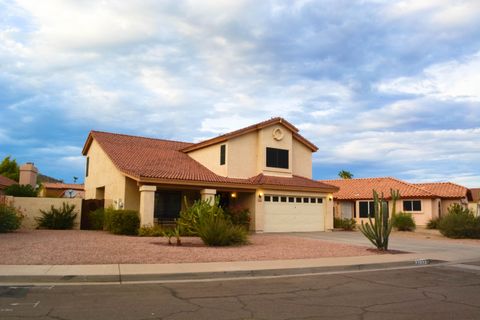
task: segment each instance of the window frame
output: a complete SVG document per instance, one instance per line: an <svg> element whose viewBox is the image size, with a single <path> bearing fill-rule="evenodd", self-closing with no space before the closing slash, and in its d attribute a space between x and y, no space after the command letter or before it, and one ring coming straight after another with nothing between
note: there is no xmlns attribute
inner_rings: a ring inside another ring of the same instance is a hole
<svg viewBox="0 0 480 320"><path fill-rule="evenodd" d="M359 218L366 218L373 217L374 215L374 201L366 200L362 200L364 201L359 201L359 206L358 204L359 211L359 215L358 213ZM366 203L367 205L367 215L365 216L366 215L362 213L362 203Z"/></svg>
<svg viewBox="0 0 480 320"><path fill-rule="evenodd" d="M266 167L269 168L286 169L287 171L290 167L289 155L289 149L283 149L268 147L266 147L266 154L265 159Z"/></svg>
<svg viewBox="0 0 480 320"><path fill-rule="evenodd" d="M221 146L220 144L220 165L225 165L226 163L226 144L222 144Z"/></svg>
<svg viewBox="0 0 480 320"><path fill-rule="evenodd" d="M402 200L402 207L404 212L411 212L415 213L422 212L422 201L418 199L409 199L407 200ZM406 204L409 203L410 205L410 210L407 210L406 208ZM419 208L417 209L415 209L416 205L415 207L414 203L418 203L419 204Z"/></svg>

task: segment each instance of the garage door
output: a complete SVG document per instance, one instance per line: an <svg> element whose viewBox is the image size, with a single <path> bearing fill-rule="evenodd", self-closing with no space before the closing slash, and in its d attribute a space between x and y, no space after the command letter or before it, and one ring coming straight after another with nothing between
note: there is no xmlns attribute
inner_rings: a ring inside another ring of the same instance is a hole
<svg viewBox="0 0 480 320"><path fill-rule="evenodd" d="M264 200L264 232L295 232L318 231L324 231L325 200L324 198L305 196L299 196L265 195Z"/></svg>

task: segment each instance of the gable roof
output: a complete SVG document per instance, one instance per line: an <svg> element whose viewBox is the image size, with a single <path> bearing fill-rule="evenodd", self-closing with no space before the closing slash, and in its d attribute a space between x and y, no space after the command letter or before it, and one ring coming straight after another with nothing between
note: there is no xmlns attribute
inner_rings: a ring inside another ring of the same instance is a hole
<svg viewBox="0 0 480 320"><path fill-rule="evenodd" d="M291 132L292 130L293 137L302 143L314 152L318 150L318 147L312 143L298 133L299 130L296 127L286 120L280 117L276 117L247 127L224 134L207 140L202 141L198 143L192 144L181 150L184 152L188 152L203 148L208 146L227 141L228 140L248 133L253 132L272 125L277 124L281 124L288 128Z"/></svg>
<svg viewBox="0 0 480 320"><path fill-rule="evenodd" d="M77 190L84 190L84 185L82 184L72 184L60 183L44 182L43 184L42 182L42 187L46 189L61 189L70 190L68 189Z"/></svg>
<svg viewBox="0 0 480 320"><path fill-rule="evenodd" d="M385 199L390 199L390 189L399 190L401 198L431 198L436 197L436 195L424 189L400 180L390 177L381 177L379 178L340 179L334 180L320 180L322 182L339 187L339 192L334 193L334 198L341 200L360 200L373 199L373 190L376 190L380 194L384 194Z"/></svg>
<svg viewBox="0 0 480 320"><path fill-rule="evenodd" d="M7 177L0 175L0 187L4 188L17 183L16 181Z"/></svg>
<svg viewBox="0 0 480 320"><path fill-rule="evenodd" d="M480 202L480 188L470 188L468 192L468 195L469 201L476 202Z"/></svg>
<svg viewBox="0 0 480 320"><path fill-rule="evenodd" d="M463 198L467 197L468 189L460 185L449 182L441 182L437 183L418 183L412 184L426 190L442 198Z"/></svg>
<svg viewBox="0 0 480 320"><path fill-rule="evenodd" d="M126 175L136 180L145 182L186 183L208 185L230 185L251 189L261 186L268 186L286 189L294 189L298 188L315 191L321 190L327 192L336 191L335 187L303 177L295 176L291 178L283 177L273 177L260 175L247 179L222 177L214 173L182 151L186 147L192 144L191 143L134 136L96 131L91 131L84 146L82 153L86 155L91 144L95 140L117 168Z"/></svg>

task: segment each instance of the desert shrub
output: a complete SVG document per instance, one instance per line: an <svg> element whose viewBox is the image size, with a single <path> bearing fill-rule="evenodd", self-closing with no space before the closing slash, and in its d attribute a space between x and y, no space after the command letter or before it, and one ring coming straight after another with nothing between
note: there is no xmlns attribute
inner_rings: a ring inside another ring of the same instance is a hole
<svg viewBox="0 0 480 320"><path fill-rule="evenodd" d="M355 219L342 218L338 218L334 217L334 228L338 228L342 229L346 231L350 231L354 230L356 226L356 222Z"/></svg>
<svg viewBox="0 0 480 320"><path fill-rule="evenodd" d="M71 229L74 227L77 214L74 210L75 210L75 205L64 202L61 208L56 208L52 205L49 211L40 210L42 216L35 219L37 223L38 228L52 229L59 230Z"/></svg>
<svg viewBox="0 0 480 320"><path fill-rule="evenodd" d="M249 209L240 207L229 207L225 209L224 210L224 214L227 219L228 219L235 225L243 226L246 230L249 230L250 221L251 221L250 213Z"/></svg>
<svg viewBox="0 0 480 320"><path fill-rule="evenodd" d="M105 214L105 209L103 208L99 208L95 210L88 213L88 218L90 226L88 227L92 230L103 230L104 226Z"/></svg>
<svg viewBox="0 0 480 320"><path fill-rule="evenodd" d="M441 218L438 224L438 228L442 235L451 238L480 238L480 217L475 217L472 211L464 207L459 204L454 204L449 207L447 215Z"/></svg>
<svg viewBox="0 0 480 320"><path fill-rule="evenodd" d="M0 204L0 233L10 232L18 229L21 225L21 223L23 216L19 214L19 212L13 207L9 206L5 204Z"/></svg>
<svg viewBox="0 0 480 320"><path fill-rule="evenodd" d="M155 224L156 225L143 226L138 229L138 236L145 237L160 237L164 236L164 234L165 230L159 225Z"/></svg>
<svg viewBox="0 0 480 320"><path fill-rule="evenodd" d="M18 197L37 197L38 191L38 190L34 188L30 185L26 185L14 184L10 186L9 186L4 189L4 193L7 195Z"/></svg>
<svg viewBox="0 0 480 320"><path fill-rule="evenodd" d="M207 214L200 217L197 232L199 236L206 245L211 246L226 246L246 244L247 242L247 232L243 226L237 225L233 225L232 222L227 219L222 215L211 215Z"/></svg>
<svg viewBox="0 0 480 320"><path fill-rule="evenodd" d="M172 241L171 240L174 236L176 239L176 245L178 246L182 245L181 241L181 237L182 231L180 226L176 226L175 228L165 228L167 229L163 230L162 235L168 239L168 243L169 245L173 245Z"/></svg>
<svg viewBox="0 0 480 320"><path fill-rule="evenodd" d="M220 215L224 216L224 212L219 203L219 199L220 198L216 197L213 204L206 200L198 200L193 203L193 205L189 206L185 197L185 210L181 210L179 218L177 221L177 225L181 227L182 234L186 236L194 236L198 235L197 229L200 216L206 214L215 216Z"/></svg>
<svg viewBox="0 0 480 320"><path fill-rule="evenodd" d="M416 225L413 217L411 213L399 212L392 216L392 221L393 227L397 229L399 231L414 231L416 227Z"/></svg>
<svg viewBox="0 0 480 320"><path fill-rule="evenodd" d="M131 210L120 210L106 209L105 212L104 225L104 229L114 234L125 235L137 235L138 230L140 226L140 221L139 216L137 211Z"/></svg>
<svg viewBox="0 0 480 320"><path fill-rule="evenodd" d="M427 229L438 229L438 224L440 220L440 218L434 218L429 220L426 226Z"/></svg>

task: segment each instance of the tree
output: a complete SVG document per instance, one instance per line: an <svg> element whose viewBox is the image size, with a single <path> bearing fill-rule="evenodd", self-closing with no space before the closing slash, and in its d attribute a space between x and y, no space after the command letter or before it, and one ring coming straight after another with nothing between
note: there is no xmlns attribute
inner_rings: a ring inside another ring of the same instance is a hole
<svg viewBox="0 0 480 320"><path fill-rule="evenodd" d="M338 176L342 178L343 179L352 179L354 175L350 172L345 170L341 170L338 174Z"/></svg>
<svg viewBox="0 0 480 320"><path fill-rule="evenodd" d="M3 159L3 160L0 164L0 175L7 177L18 182L19 180L19 167L15 159L11 160L9 155Z"/></svg>

